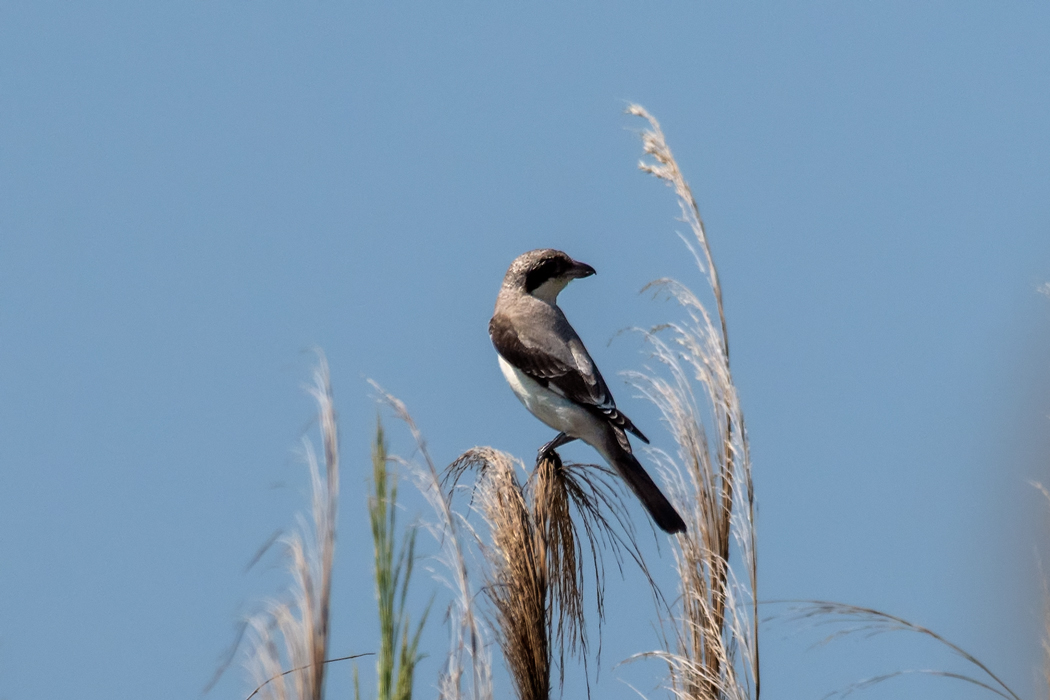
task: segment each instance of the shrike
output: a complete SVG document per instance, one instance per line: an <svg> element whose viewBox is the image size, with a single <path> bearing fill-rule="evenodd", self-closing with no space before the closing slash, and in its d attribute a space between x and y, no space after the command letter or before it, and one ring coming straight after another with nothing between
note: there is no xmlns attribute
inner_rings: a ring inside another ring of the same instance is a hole
<svg viewBox="0 0 1050 700"><path fill-rule="evenodd" d="M515 259L506 273L489 326L490 337L497 352L501 370L514 392L529 411L547 425L559 432L555 438L539 449L540 457L577 438L593 447L620 475L643 504L656 524L669 534L685 531L687 525L634 456L626 433L630 432L646 443L650 442L616 406L610 391L580 338L556 303L558 295L571 280L596 274L593 268L553 248L529 251Z"/></svg>

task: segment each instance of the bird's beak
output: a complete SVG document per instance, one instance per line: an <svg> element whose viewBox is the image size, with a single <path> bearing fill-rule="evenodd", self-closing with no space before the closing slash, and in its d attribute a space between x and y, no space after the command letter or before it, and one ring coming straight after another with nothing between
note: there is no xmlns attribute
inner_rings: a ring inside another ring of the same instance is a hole
<svg viewBox="0 0 1050 700"><path fill-rule="evenodd" d="M597 274L593 267L581 262L575 261L569 271L569 276L574 279L577 278L585 278Z"/></svg>

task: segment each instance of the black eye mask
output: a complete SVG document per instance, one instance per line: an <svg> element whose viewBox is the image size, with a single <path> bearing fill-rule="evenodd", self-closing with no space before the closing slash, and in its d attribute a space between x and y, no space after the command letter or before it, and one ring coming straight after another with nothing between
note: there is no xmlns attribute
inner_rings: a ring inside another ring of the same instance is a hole
<svg viewBox="0 0 1050 700"><path fill-rule="evenodd" d="M568 267L568 262L560 258L553 258L545 261L538 267L527 274L526 279L526 290L530 293L549 280L564 274Z"/></svg>

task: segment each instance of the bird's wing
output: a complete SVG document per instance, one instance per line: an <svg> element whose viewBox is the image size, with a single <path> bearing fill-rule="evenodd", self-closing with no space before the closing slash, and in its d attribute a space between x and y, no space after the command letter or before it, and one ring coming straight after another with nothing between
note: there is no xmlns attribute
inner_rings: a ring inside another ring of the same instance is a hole
<svg viewBox="0 0 1050 700"><path fill-rule="evenodd" d="M616 406L608 387L582 342L566 321L560 325L559 334L551 330L540 333L519 329L506 315L497 314L490 320L489 329L493 345L502 357L525 374L564 397L597 413L619 429L618 438L627 443L622 431L630 431L646 443L650 442Z"/></svg>

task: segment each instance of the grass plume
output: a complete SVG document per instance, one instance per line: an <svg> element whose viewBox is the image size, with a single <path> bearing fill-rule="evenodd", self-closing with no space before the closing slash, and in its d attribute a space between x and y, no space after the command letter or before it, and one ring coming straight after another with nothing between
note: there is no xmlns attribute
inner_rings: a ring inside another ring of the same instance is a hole
<svg viewBox="0 0 1050 700"><path fill-rule="evenodd" d="M321 353L310 392L318 406L318 419L323 443L323 470L309 440L304 440L304 449L311 476L312 494L312 524L299 517L299 530L282 539L293 580L293 587L284 600L271 601L263 611L247 620L250 645L249 667L259 684L255 694L274 700L321 700L323 694L329 633L331 582L335 540L339 485L339 451L337 425L327 362Z"/></svg>
<svg viewBox="0 0 1050 700"><path fill-rule="evenodd" d="M757 601L757 564L755 548L754 499L749 450L741 408L730 370L728 333L722 298L722 289L697 203L672 153L658 122L640 105L630 105L626 111L649 122L641 135L645 157L639 164L640 169L667 183L675 191L683 220L691 229L695 244L685 239L715 301L717 320L689 288L671 279L658 280L647 287L676 301L687 314L685 322L665 324L644 333L663 372L629 373L630 380L658 407L677 444L677 456L656 452L672 482L670 496L687 522L688 531L676 538L675 558L680 580L680 603L671 622L674 648L650 654L668 662L671 672L671 688L677 697L699 700L758 698L760 689ZM731 561L734 551L746 575L738 579Z"/></svg>
<svg viewBox="0 0 1050 700"><path fill-rule="evenodd" d="M480 474L473 493L477 508L489 527L492 542L483 551L491 571L484 592L494 606L497 637L520 700L548 700L550 692L551 648L547 613L550 588L544 552L532 520L524 493L515 475L513 458L489 447L469 451L452 465L453 480L465 469L475 466Z"/></svg>
<svg viewBox="0 0 1050 700"><path fill-rule="evenodd" d="M445 479L454 487L468 470L478 473L471 492L474 506L487 528L488 541L477 540L487 566L485 592L494 610L494 628L520 700L545 700L550 697L553 666L559 668L559 683L563 682L566 657L577 656L586 662L588 648L584 609L586 554L589 550L594 576L598 623L605 617L602 584L605 574L603 550L609 546L620 564L623 551L642 564L619 491L612 487L611 473L603 467L563 463L556 451L540 460L525 485L516 476L517 459L490 447L478 447L464 453L449 468Z"/></svg>

